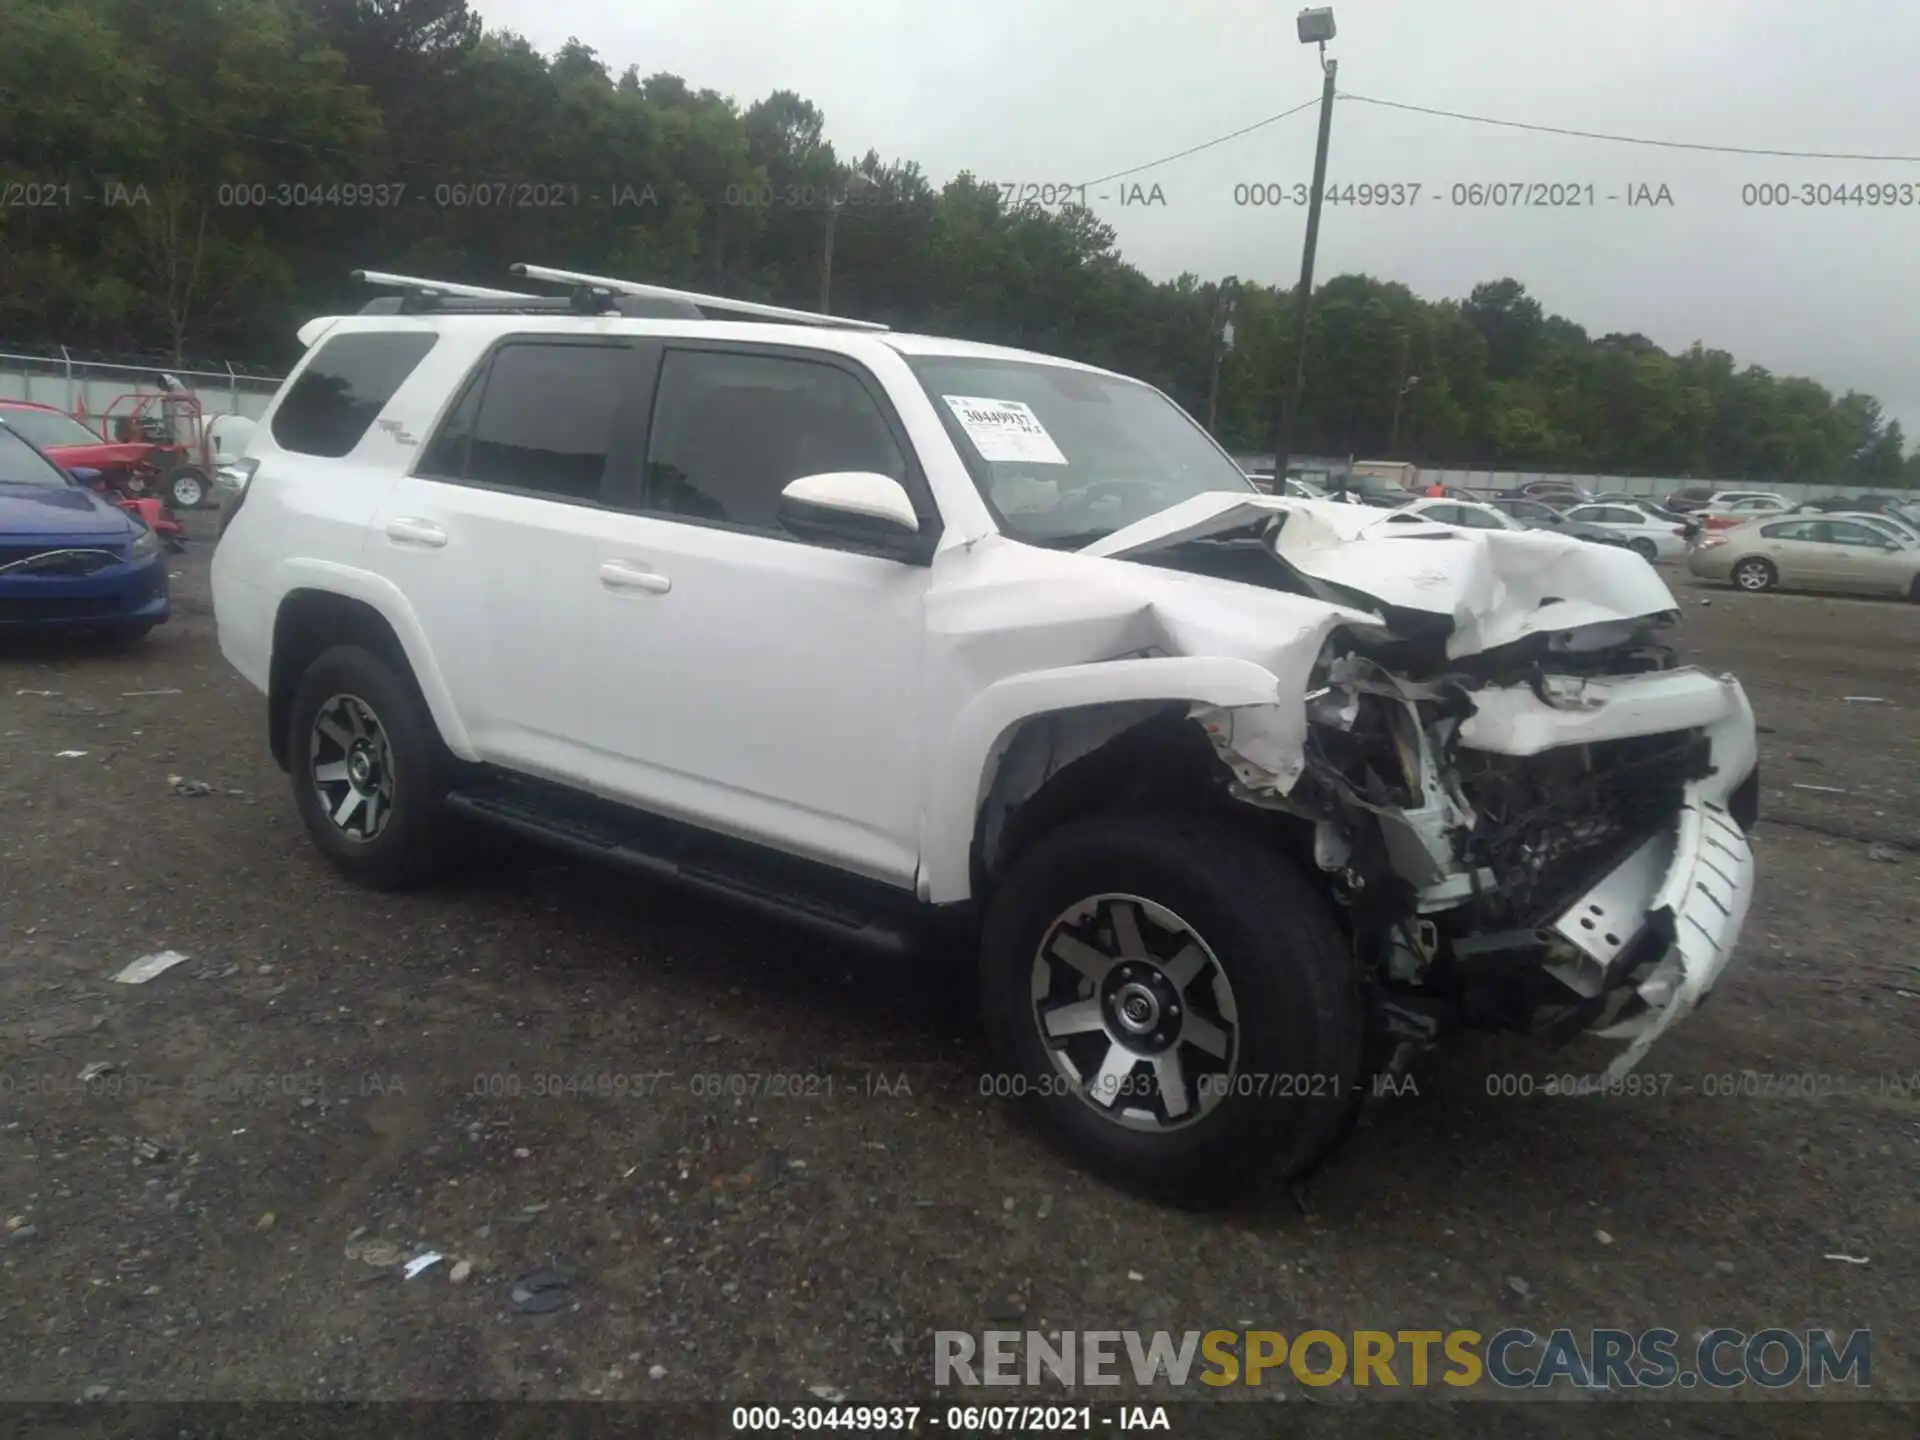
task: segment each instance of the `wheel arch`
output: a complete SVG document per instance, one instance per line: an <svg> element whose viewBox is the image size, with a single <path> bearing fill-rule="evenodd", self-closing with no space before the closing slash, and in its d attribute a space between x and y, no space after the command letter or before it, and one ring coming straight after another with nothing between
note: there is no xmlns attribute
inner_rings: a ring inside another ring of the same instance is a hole
<svg viewBox="0 0 1920 1440"><path fill-rule="evenodd" d="M928 756L929 800L923 816L920 897L937 905L971 900L1009 854L1053 824L1090 809L1091 794L1106 777L1125 777L1134 790L1177 787L1201 760L1218 764L1202 731L1185 718L1190 705L1241 707L1275 704L1280 698L1278 677L1258 663L1229 657L1164 657L1095 662L1009 677L987 687L959 712L940 749ZM1072 792L1055 791L1049 809L1008 828L1007 821L1070 770L1076 771Z"/></svg>
<svg viewBox="0 0 1920 1440"><path fill-rule="evenodd" d="M380 578L336 567L326 567L328 573L296 576L282 594L275 611L270 650L268 694L269 741L276 763L287 769L286 728L289 704L303 672L322 651L338 644L359 644L388 660L418 688L445 746L460 759L476 759L463 725L416 617L401 592Z"/></svg>

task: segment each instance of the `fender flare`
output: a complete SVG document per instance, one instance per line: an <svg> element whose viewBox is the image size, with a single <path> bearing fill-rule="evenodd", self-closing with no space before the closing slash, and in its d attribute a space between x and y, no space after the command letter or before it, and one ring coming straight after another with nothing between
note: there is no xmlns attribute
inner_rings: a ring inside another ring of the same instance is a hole
<svg viewBox="0 0 1920 1440"><path fill-rule="evenodd" d="M1270 705L1280 700L1280 679L1266 667L1245 659L1203 656L1130 659L1081 664L1010 676L986 687L962 708L948 733L944 749L928 753L929 797L922 818L921 862L916 887L920 898L935 905L971 899L973 842L976 821L1006 743L1017 724L1039 715L1087 706L1136 701L1187 701L1221 707Z"/></svg>
<svg viewBox="0 0 1920 1440"><path fill-rule="evenodd" d="M317 590L364 603L381 615L397 637L444 744L459 759L473 761L479 759L431 650L423 628L403 592L384 577L353 567L310 558L287 560L278 568L274 619L293 593L303 590Z"/></svg>

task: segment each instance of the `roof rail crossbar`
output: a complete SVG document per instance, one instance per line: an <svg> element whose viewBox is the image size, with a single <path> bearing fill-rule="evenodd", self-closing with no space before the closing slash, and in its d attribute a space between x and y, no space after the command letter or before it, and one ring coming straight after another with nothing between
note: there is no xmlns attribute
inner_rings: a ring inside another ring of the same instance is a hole
<svg viewBox="0 0 1920 1440"><path fill-rule="evenodd" d="M353 271L353 279L366 283L435 295L480 299L523 300L537 298L522 292L515 292L454 282L435 280L364 269Z"/></svg>
<svg viewBox="0 0 1920 1440"><path fill-rule="evenodd" d="M753 302L517 262L511 268L514 273L531 280L604 289L628 295L689 303L704 311L730 312L742 315L822 327L884 332L890 328L886 325Z"/></svg>

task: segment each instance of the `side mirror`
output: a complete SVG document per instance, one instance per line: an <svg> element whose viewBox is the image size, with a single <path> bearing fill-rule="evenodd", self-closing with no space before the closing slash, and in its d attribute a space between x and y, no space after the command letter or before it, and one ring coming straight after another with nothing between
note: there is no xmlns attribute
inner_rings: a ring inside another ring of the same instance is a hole
<svg viewBox="0 0 1920 1440"><path fill-rule="evenodd" d="M778 508L779 524L797 538L923 564L931 555L933 537L925 535L904 485L878 472L840 471L805 476L788 483L781 495Z"/></svg>

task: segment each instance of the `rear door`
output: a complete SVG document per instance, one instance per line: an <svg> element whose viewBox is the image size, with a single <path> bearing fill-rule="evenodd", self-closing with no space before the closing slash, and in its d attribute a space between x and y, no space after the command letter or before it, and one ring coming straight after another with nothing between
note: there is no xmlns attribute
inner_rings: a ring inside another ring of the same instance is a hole
<svg viewBox="0 0 1920 1440"><path fill-rule="evenodd" d="M1838 550L1830 539L1831 523L1820 519L1766 524L1760 528L1760 552L1773 562L1784 580L1819 588L1834 584Z"/></svg>
<svg viewBox="0 0 1920 1440"><path fill-rule="evenodd" d="M470 739L483 760L561 779L581 770L579 709L589 652L587 629L599 593L595 577L597 535L611 517L604 501L619 425L635 404L636 348L623 339L530 334L505 337L481 357L407 476L389 492L371 528L367 561L409 597Z"/></svg>

